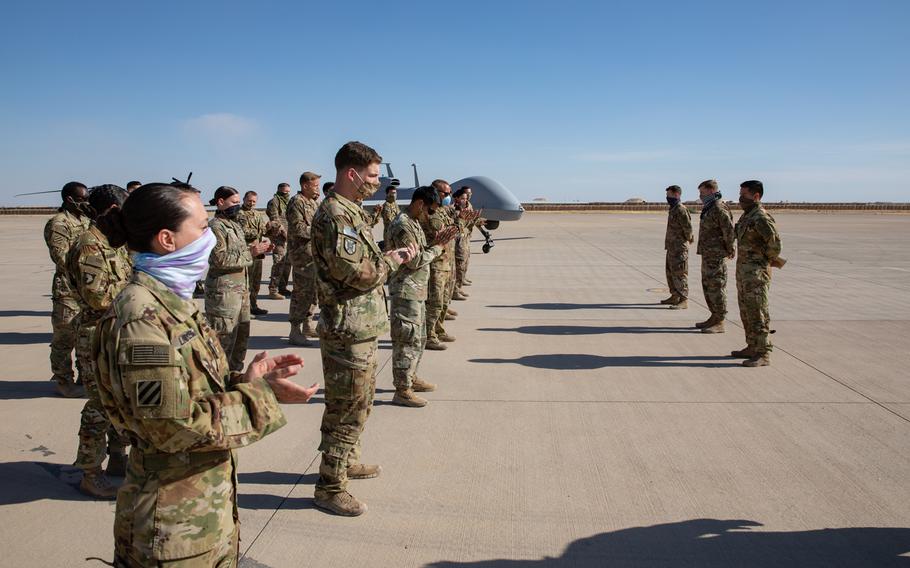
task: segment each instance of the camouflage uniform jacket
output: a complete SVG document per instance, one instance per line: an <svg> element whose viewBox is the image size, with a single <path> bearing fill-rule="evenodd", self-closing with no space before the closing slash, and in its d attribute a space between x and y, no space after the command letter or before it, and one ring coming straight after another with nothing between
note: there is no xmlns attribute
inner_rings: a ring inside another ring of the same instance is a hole
<svg viewBox="0 0 910 568"><path fill-rule="evenodd" d="M717 200L701 215L697 247L697 254L713 258L731 256L735 250L735 238L732 214L728 205L721 200Z"/></svg>
<svg viewBox="0 0 910 568"><path fill-rule="evenodd" d="M687 244L693 242L693 235L690 212L681 202L669 209L665 240L665 250L675 250L689 247Z"/></svg>
<svg viewBox="0 0 910 568"><path fill-rule="evenodd" d="M288 203L286 218L288 233L288 251L292 264L301 267L312 260L311 237L311 231L313 219L319 203L314 199L306 198L302 193L298 193Z"/></svg>
<svg viewBox="0 0 910 568"><path fill-rule="evenodd" d="M239 278L245 278L245 270L252 265L252 259L243 230L238 222L216 214L215 218L210 221L209 225L216 238L216 244L210 255L209 262L209 277L217 277L229 274L239 274Z"/></svg>
<svg viewBox="0 0 910 568"><path fill-rule="evenodd" d="M241 209L238 215L237 221L240 225L243 231L245 240L248 245L259 242L267 233L268 221L261 211L254 209Z"/></svg>
<svg viewBox="0 0 910 568"><path fill-rule="evenodd" d="M55 271L52 287L52 295L54 299L73 296L73 290L67 275L67 255L71 247L76 244L79 238L89 227L89 218L82 216L78 216L64 208L46 223L44 230L44 238L49 250L50 256L55 265Z"/></svg>
<svg viewBox="0 0 910 568"><path fill-rule="evenodd" d="M767 269L770 263L781 254L781 241L773 218L760 204L756 204L754 208L750 211L743 213L736 225L735 230L737 241L737 268L751 267Z"/></svg>
<svg viewBox="0 0 910 568"><path fill-rule="evenodd" d="M67 258L67 272L81 310L79 318L80 325L94 325L105 313L117 295L129 282L132 271L131 261L125 247L115 249L111 247L107 238L96 226L92 225L69 251Z"/></svg>
<svg viewBox="0 0 910 568"><path fill-rule="evenodd" d="M268 234L275 244L282 244L286 242L287 234L287 225L286 216L287 208L290 197L281 193L277 193L267 202L266 212L269 219L268 230Z"/></svg>
<svg viewBox="0 0 910 568"><path fill-rule="evenodd" d="M390 202L386 201L382 206L381 215L383 222L383 237L384 241L388 241L391 226L401 212L400 208L397 201Z"/></svg>
<svg viewBox="0 0 910 568"><path fill-rule="evenodd" d="M394 262L383 255L373 238L369 223L361 206L333 192L318 207L311 230L313 255L316 268L318 296L321 313L318 328L321 336L352 342L374 338L390 330L383 283L397 268Z"/></svg>
<svg viewBox="0 0 910 568"><path fill-rule="evenodd" d="M421 221L421 227L423 228L427 241L434 241L439 233L446 228L455 224L457 216L453 206L440 206L436 211L427 221ZM431 263L434 270L451 271L454 261L455 238L442 248L442 253Z"/></svg>
<svg viewBox="0 0 910 568"><path fill-rule="evenodd" d="M426 301L428 292L428 283L430 275L430 265L435 258L442 254L443 248L437 245L429 247L423 230L418 222L406 211L399 214L389 226L388 246L389 250L408 246L412 244L416 245L419 252L410 262L402 265L399 269L389 280L389 290L391 295L409 300Z"/></svg>
<svg viewBox="0 0 910 568"><path fill-rule="evenodd" d="M236 495L236 457L232 450L251 444L287 423L271 388L262 377L246 383L229 384L228 362L216 335L192 300L183 300L151 276L137 271L100 322L92 349L97 368L100 399L113 424L130 437L132 448L126 479L119 492L115 520L115 546L118 551L131 550L162 561L201 554L232 538L237 520Z"/></svg>

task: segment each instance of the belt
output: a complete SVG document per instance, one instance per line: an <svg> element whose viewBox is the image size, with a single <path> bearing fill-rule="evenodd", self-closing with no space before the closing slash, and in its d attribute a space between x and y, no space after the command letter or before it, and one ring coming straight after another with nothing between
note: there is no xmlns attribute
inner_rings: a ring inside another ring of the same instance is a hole
<svg viewBox="0 0 910 568"><path fill-rule="evenodd" d="M213 465L229 460L232 453L228 450L223 450L219 451L199 452L164 453L143 453L141 456L143 469L147 471L158 471L175 468L196 467L204 464Z"/></svg>

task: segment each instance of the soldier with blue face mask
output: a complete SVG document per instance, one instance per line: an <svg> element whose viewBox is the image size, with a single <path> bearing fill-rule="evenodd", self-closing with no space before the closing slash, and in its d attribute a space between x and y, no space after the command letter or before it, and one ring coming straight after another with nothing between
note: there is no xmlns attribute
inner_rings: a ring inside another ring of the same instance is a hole
<svg viewBox="0 0 910 568"><path fill-rule="evenodd" d="M666 256L665 269L668 286L671 296L661 301L661 304L669 305L669 309L686 309L688 294L688 245L694 241L691 220L691 216L687 208L681 202L681 188L676 185L666 188L666 198L669 205L668 218L665 237L665 244Z"/></svg>
<svg viewBox="0 0 910 568"><path fill-rule="evenodd" d="M126 244L133 253L134 274L99 322L91 352L97 369L98 393L104 409L117 429L127 435L132 445L125 481L118 494L114 528L115 546L114 565L132 567L201 566L236 566L238 559L239 525L237 502L237 448L252 444L287 423L278 403L303 403L310 399L319 385L303 388L289 380L304 364L295 354L271 358L260 352L243 374L232 374L219 338L192 299L195 282L206 272L217 239L210 228L207 214L195 189L185 185L149 184L134 191L119 210L109 212L110 220L102 228L112 248Z"/></svg>

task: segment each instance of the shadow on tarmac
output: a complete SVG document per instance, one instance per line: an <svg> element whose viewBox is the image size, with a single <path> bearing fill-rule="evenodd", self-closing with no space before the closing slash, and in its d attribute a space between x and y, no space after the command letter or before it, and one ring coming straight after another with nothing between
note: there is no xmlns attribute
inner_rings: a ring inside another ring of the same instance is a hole
<svg viewBox="0 0 910 568"><path fill-rule="evenodd" d="M487 308L517 308L533 310L568 310L591 309L632 309L636 310L643 309L668 309L666 306L655 303L637 303L627 304L605 303L584 304L572 303L528 303L530 304L510 305L488 305Z"/></svg>
<svg viewBox="0 0 910 568"><path fill-rule="evenodd" d="M2 332L0 335L0 345L16 345L39 344L50 344L52 337L52 333L46 332Z"/></svg>
<svg viewBox="0 0 910 568"><path fill-rule="evenodd" d="M95 500L83 494L77 489L82 477L82 470L68 464L60 464L43 462L24 461L0 463L0 506L34 502L45 499L75 501L92 501Z"/></svg>
<svg viewBox="0 0 910 568"><path fill-rule="evenodd" d="M259 494L241 494L238 494L238 508L258 510L260 509L271 510L281 509L282 510L303 510L316 508L313 502L313 498L299 498L283 497L279 495Z"/></svg>
<svg viewBox="0 0 910 568"><path fill-rule="evenodd" d="M910 528L858 527L790 532L752 531L752 527L761 527L761 523L745 520L694 519L681 522L625 529L576 540L567 547L561 556L532 560L499 559L473 562L439 562L428 564L426 568L596 567L601 568L761 568L784 567L815 568L881 568L910 566L910 558L897 556L910 551Z"/></svg>
<svg viewBox="0 0 910 568"><path fill-rule="evenodd" d="M0 400L21 400L41 398L60 398L59 394L57 393L55 383L45 380L28 381L6 380L0 380Z"/></svg>
<svg viewBox="0 0 910 568"><path fill-rule="evenodd" d="M238 474L238 479L239 483L260 484L291 485L301 484L308 485L314 485L319 475L316 473L302 475L298 472L287 472L261 471L263 472L242 473Z"/></svg>
<svg viewBox="0 0 910 568"><path fill-rule="evenodd" d="M523 326L515 328L479 328L478 331L508 332L537 335L553 335L566 336L608 334L623 334L678 333L701 333L698 329L690 327L686 328L680 327L619 326L609 326L605 327L589 326L543 325L536 326Z"/></svg>
<svg viewBox="0 0 910 568"><path fill-rule="evenodd" d="M53 313L50 311L45 311L15 310L0 310L0 317L14 317L23 316L46 317L50 317Z"/></svg>
<svg viewBox="0 0 910 568"><path fill-rule="evenodd" d="M562 370L590 370L611 367L691 367L708 368L741 367L740 362L724 362L722 356L619 356L611 357L586 354L539 354L510 359L489 358L485 359L469 359L473 363L493 363L498 364L511 363L539 369Z"/></svg>

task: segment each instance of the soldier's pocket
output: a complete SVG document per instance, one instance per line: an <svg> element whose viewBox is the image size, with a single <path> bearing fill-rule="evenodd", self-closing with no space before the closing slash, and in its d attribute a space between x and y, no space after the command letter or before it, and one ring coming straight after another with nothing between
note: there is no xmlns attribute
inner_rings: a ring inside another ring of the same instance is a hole
<svg viewBox="0 0 910 568"><path fill-rule="evenodd" d="M419 333L419 324L408 318L396 314L391 330L392 339L397 342L412 343L417 337Z"/></svg>

